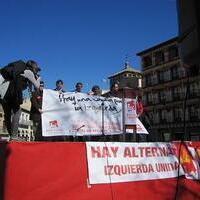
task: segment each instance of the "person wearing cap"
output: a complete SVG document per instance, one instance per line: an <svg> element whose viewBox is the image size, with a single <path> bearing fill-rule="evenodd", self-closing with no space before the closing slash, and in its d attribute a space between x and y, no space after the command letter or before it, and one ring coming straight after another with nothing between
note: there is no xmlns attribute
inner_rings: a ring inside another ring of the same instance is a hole
<svg viewBox="0 0 200 200"><path fill-rule="evenodd" d="M17 135L19 123L19 120L21 113L20 105L23 103L23 92L28 86L31 91L33 85L35 88L39 88L40 82L40 78L38 74L40 70L40 69L35 61L31 60L30 60L25 63L24 61L20 60L15 62L10 63L6 66L0 69L0 102L2 105L4 112L5 119L5 123L6 127L12 141L13 140L18 139Z"/></svg>
<svg viewBox="0 0 200 200"><path fill-rule="evenodd" d="M33 121L33 131L35 139L35 141L43 141L42 132L41 118L42 108L43 90L44 86L44 82L42 81L40 81L40 85L38 89L34 89L36 90L32 93L31 102L30 119L31 120Z"/></svg>

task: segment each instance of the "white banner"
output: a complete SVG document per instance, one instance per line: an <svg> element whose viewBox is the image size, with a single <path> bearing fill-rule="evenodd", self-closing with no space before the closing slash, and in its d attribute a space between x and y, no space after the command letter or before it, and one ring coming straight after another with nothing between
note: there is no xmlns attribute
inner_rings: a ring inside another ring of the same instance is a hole
<svg viewBox="0 0 200 200"><path fill-rule="evenodd" d="M110 183L123 182L137 181L170 178L178 176L178 169L179 165L177 157L177 148L170 143L124 143L104 142L106 143L98 142L87 142L87 156L88 162L89 180L90 184ZM179 176L184 174L182 167L180 167Z"/></svg>
<svg viewBox="0 0 200 200"><path fill-rule="evenodd" d="M56 91L44 89L43 94L43 104L42 108L43 112L42 117L42 128L43 136L70 135L78 136L91 135L101 135L103 131L105 134L118 134L122 133L122 104L121 99L117 98L108 98L96 96L91 96L86 94L80 93L64 93L60 94Z"/></svg>
<svg viewBox="0 0 200 200"><path fill-rule="evenodd" d="M124 113L125 121L125 125L136 125L137 114L136 111L136 99L125 98L124 101Z"/></svg>
<svg viewBox="0 0 200 200"><path fill-rule="evenodd" d="M136 125L137 123L136 128L136 133L139 134L149 134L149 133L146 129L142 123L139 119L140 118L136 118ZM126 133L132 133L135 131L132 129L126 129Z"/></svg>

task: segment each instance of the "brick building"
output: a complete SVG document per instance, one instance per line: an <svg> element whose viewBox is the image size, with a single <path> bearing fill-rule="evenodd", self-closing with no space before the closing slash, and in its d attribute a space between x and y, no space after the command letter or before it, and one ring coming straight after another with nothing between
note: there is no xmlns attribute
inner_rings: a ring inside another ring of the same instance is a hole
<svg viewBox="0 0 200 200"><path fill-rule="evenodd" d="M143 78L142 84L143 96L143 100L145 112L143 119L143 121L151 134L151 139L154 141L167 141L183 139L188 140L200 140L200 75L199 71L194 76L190 76L188 80L186 73L186 70L182 65L179 55L177 37L176 37L169 40L142 51L137 54L141 58L141 62ZM188 97L186 101L185 100L187 80L189 81L189 85ZM184 137L185 129L186 127L186 133ZM185 102L187 106L184 106Z"/></svg>

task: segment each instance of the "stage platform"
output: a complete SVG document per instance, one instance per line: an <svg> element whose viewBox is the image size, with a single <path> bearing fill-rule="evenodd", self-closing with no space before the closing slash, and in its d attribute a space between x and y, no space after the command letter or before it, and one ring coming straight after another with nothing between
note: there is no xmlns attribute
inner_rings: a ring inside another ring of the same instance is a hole
<svg viewBox="0 0 200 200"><path fill-rule="evenodd" d="M0 199L3 200L95 200L142 200L146 199L151 200L168 200L175 199L175 195L177 187L177 178L170 178L155 180L136 181L119 183L97 184L91 185L89 184L87 163L86 144L82 142L9 142L0 142ZM176 200L189 200L200 199L200 184L199 180L191 180L184 177L180 177L178 183L178 192ZM200 147L200 143L193 143L193 146Z"/></svg>

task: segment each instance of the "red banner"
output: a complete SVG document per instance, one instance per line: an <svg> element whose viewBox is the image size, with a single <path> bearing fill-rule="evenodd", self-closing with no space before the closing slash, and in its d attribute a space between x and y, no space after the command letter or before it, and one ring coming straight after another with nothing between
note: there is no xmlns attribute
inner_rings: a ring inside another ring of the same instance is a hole
<svg viewBox="0 0 200 200"><path fill-rule="evenodd" d="M52 142L40 143L18 143L12 142L10 143L0 143L0 199L5 200L50 200L54 199L59 200L111 200L115 199L118 200L144 199L153 200L174 199L176 192L177 178L131 182L125 183L102 184L94 185L88 185L88 177L86 153L86 147L85 143ZM189 199L200 199L200 185L199 181L192 180L180 177L178 184L178 188L177 199ZM183 150L181 163L189 163L187 153L183 156L185 149ZM189 145L195 148L199 154L200 143L193 143Z"/></svg>

